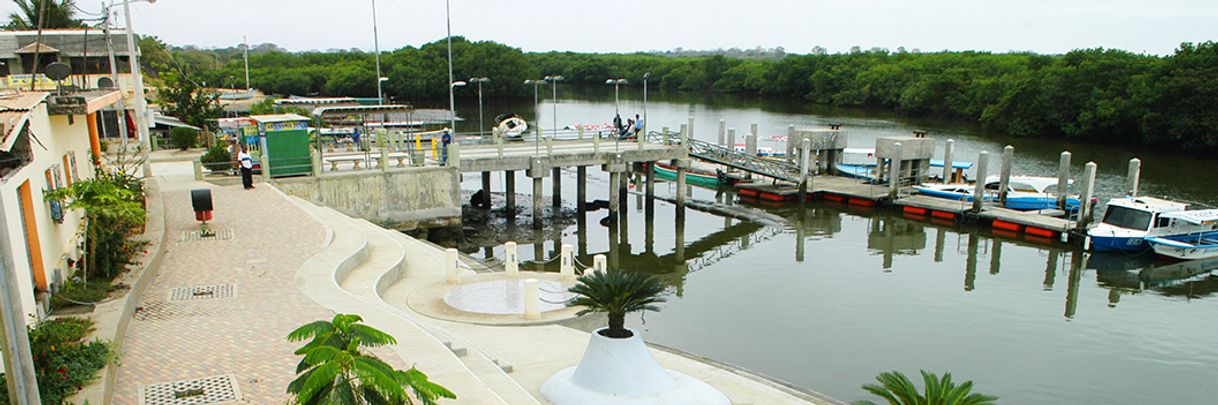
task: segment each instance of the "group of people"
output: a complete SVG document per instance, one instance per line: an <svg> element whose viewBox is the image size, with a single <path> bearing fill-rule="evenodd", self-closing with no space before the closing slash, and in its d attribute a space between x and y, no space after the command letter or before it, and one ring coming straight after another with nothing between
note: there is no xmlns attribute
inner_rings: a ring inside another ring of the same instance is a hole
<svg viewBox="0 0 1218 405"><path fill-rule="evenodd" d="M613 121L613 125L617 134L620 139L624 139L637 138L644 128L644 121L637 113L633 119L628 118L626 123L624 125L619 114L615 114Z"/></svg>

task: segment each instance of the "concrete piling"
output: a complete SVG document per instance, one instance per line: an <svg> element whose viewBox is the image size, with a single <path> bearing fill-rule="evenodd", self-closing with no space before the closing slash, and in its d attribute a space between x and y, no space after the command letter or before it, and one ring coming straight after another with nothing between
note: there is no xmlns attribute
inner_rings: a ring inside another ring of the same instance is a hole
<svg viewBox="0 0 1218 405"><path fill-rule="evenodd" d="M619 171L610 170L609 190L610 194L608 203L609 205L609 212L610 220L616 220L619 209L619 204L620 200L618 194L621 192L617 182L621 181L621 172Z"/></svg>
<svg viewBox="0 0 1218 405"><path fill-rule="evenodd" d="M662 126L662 133L661 137L662 139L662 143L667 146L670 142L670 133L669 135L670 130L668 126L664 126L663 128Z"/></svg>
<svg viewBox="0 0 1218 405"><path fill-rule="evenodd" d="M1091 201L1094 196L1095 181L1097 168L1096 162L1088 162L1084 167L1084 174L1080 206L1078 227L1084 230L1091 221L1093 217L1094 203Z"/></svg>
<svg viewBox="0 0 1218 405"><path fill-rule="evenodd" d="M488 170L481 173L481 184L483 193L481 202L484 208L491 208L491 174Z"/></svg>
<svg viewBox="0 0 1218 405"><path fill-rule="evenodd" d="M1140 178L1140 171L1141 161L1137 158L1132 158L1129 162L1125 187L1125 194L1131 197L1136 197L1138 193L1139 182Z"/></svg>
<svg viewBox="0 0 1218 405"><path fill-rule="evenodd" d="M560 167L554 167L552 170L552 204L555 209L560 209L562 204L561 191L561 180L562 176Z"/></svg>
<svg viewBox="0 0 1218 405"><path fill-rule="evenodd" d="M953 178L954 169L953 168L953 160L954 140L948 139L945 143L944 155L943 180L944 185L954 183Z"/></svg>
<svg viewBox="0 0 1218 405"><path fill-rule="evenodd" d="M451 284L459 284L461 281L459 265L458 253L457 249L449 248L445 250L445 265L447 278L447 282Z"/></svg>
<svg viewBox="0 0 1218 405"><path fill-rule="evenodd" d="M506 209L507 213L510 217L515 215L516 207L515 178L515 171L511 170L504 171Z"/></svg>
<svg viewBox="0 0 1218 405"><path fill-rule="evenodd" d="M903 145L899 142L897 142L892 145L893 149L893 153L896 158L890 159L889 180L889 199L894 200L897 198L899 191L901 180L902 171L900 168L902 164L901 156L903 156Z"/></svg>
<svg viewBox="0 0 1218 405"><path fill-rule="evenodd" d="M689 165L689 161L684 159L678 159L673 161L674 165L676 168L676 186L677 190L676 201L676 215L679 217L684 217L684 213L686 194L686 170Z"/></svg>
<svg viewBox="0 0 1218 405"><path fill-rule="evenodd" d="M760 136L758 127L758 123L754 122L750 124L750 134L753 139L755 144L757 138ZM747 142L748 142L746 137L746 149L747 147ZM755 153L752 154L755 155Z"/></svg>
<svg viewBox="0 0 1218 405"><path fill-rule="evenodd" d="M685 139L694 139L694 117L689 115L687 122L687 126L685 131L683 131L684 133Z"/></svg>
<svg viewBox="0 0 1218 405"><path fill-rule="evenodd" d="M794 158L793 154L795 150L796 141L796 133L794 125L788 125L787 132L787 136L785 144L786 148L785 155L785 159L789 165L794 162Z"/></svg>
<svg viewBox="0 0 1218 405"><path fill-rule="evenodd" d="M1065 210L1067 197L1069 193L1067 192L1070 178L1071 153L1067 151L1063 151L1060 155L1059 162L1057 195L1057 200L1059 209Z"/></svg>
<svg viewBox="0 0 1218 405"><path fill-rule="evenodd" d="M988 175L988 166L989 152L984 150L979 153L977 165L977 177L978 181L976 181L974 191L972 208L972 212L977 213L981 211L984 200L984 194L985 190L984 185L984 180Z"/></svg>
<svg viewBox="0 0 1218 405"><path fill-rule="evenodd" d="M730 151L734 151L736 142L735 129L730 127L727 131L727 144L724 146Z"/></svg>
<svg viewBox="0 0 1218 405"><path fill-rule="evenodd" d="M576 166L577 176L577 210L581 213L585 211L586 191L587 186L586 179L586 166Z"/></svg>
<svg viewBox="0 0 1218 405"><path fill-rule="evenodd" d="M1001 205L1005 206L1006 203L1012 168L1014 157L1014 147L1010 145L1004 146L1000 171L999 190L999 200ZM985 182L985 178L979 178L977 182Z"/></svg>
<svg viewBox="0 0 1218 405"><path fill-rule="evenodd" d="M524 297L524 318L530 320L538 319L541 317L540 304L540 291L537 279L531 278L523 281Z"/></svg>
<svg viewBox="0 0 1218 405"><path fill-rule="evenodd" d="M504 243L505 256L504 260L505 264L505 273L512 277L516 277L519 273L519 265L517 251L518 247L516 242L512 241L509 241Z"/></svg>
<svg viewBox="0 0 1218 405"><path fill-rule="evenodd" d="M808 188L808 178L810 162L811 139L806 139L806 138L801 141L800 150L800 160L799 164L800 172L800 202L804 201Z"/></svg>
<svg viewBox="0 0 1218 405"><path fill-rule="evenodd" d="M717 135L717 145L723 146L725 141L726 123L724 119L719 120L719 125Z"/></svg>
<svg viewBox="0 0 1218 405"><path fill-rule="evenodd" d="M535 229L542 229L542 204L544 203L543 196L543 177L533 177L533 199L532 210L533 216L532 227Z"/></svg>

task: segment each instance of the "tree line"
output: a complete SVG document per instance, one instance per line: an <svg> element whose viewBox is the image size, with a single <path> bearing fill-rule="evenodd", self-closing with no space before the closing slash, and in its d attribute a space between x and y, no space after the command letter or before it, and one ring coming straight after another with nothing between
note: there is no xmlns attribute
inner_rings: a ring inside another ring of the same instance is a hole
<svg viewBox="0 0 1218 405"><path fill-rule="evenodd" d="M628 78L631 86L641 86L643 74L649 73L649 87L684 91L738 93L842 106L884 108L919 117L936 117L976 122L986 129L1018 136L1039 136L1113 142L1206 153L1218 150L1218 43L1184 43L1171 55L1155 56L1108 49L1080 49L1059 56L1030 53L948 52L890 52L884 49L858 50L845 53L789 54L780 59L741 59L721 55L677 57L649 53L601 54L566 52L529 53L492 41L474 41L453 37L454 75L459 81L473 76L493 79L483 87L487 97L531 97L531 92L522 81L554 74L564 75L567 84L602 84L608 78ZM359 51L286 52L272 48L250 54L252 86L274 94L376 96L374 55ZM447 96L447 54L444 40L382 53L381 64L385 96L400 101L442 99ZM226 52L223 59L193 69L199 79L216 86L243 86L244 66L239 52ZM174 50L170 54L200 53L206 50Z"/></svg>

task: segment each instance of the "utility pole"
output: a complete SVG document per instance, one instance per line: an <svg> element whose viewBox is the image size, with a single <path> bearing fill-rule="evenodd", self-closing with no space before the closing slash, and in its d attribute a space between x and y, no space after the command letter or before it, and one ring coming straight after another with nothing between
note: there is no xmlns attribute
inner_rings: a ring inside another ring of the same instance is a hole
<svg viewBox="0 0 1218 405"><path fill-rule="evenodd" d="M133 26L130 11L130 0L123 0L124 12L127 25L127 33L126 31L130 65L134 83L136 111L137 117L136 121L138 133L140 134L140 147L143 160L143 174L145 179L151 179L153 175L149 158L150 148L150 141L147 120L147 107L144 92L144 88L141 69L138 59L138 49L134 39Z"/></svg>
<svg viewBox="0 0 1218 405"><path fill-rule="evenodd" d="M110 18L112 14L112 9L103 2L103 9L106 15L104 22L104 34L108 52L109 64L111 79L114 83L116 87L120 89L120 94L126 93L118 78L116 58L110 34ZM116 116L120 137L121 145L125 153L128 146L127 144L128 130L125 115L126 111L122 96L115 102ZM124 115L121 117L117 116L120 111Z"/></svg>
<svg viewBox="0 0 1218 405"><path fill-rule="evenodd" d="M15 281L13 255L10 249L7 221L4 212L0 211L0 308L3 324L2 330L5 373L7 382L9 403L24 405L40 405L40 399L25 320L25 314L22 310L20 299L20 288Z"/></svg>
<svg viewBox="0 0 1218 405"><path fill-rule="evenodd" d="M382 79L379 46L379 35L377 25L377 21L375 0L371 0L372 10L374 37L375 67L376 71L376 76L378 105L383 105L384 101L382 89Z"/></svg>
<svg viewBox="0 0 1218 405"><path fill-rule="evenodd" d="M454 83L452 51L451 30L451 16L449 0L446 0L446 19L448 66L448 74L450 106L450 130L455 140L456 133L455 122L456 117L455 112L455 100L454 89L452 83Z"/></svg>
<svg viewBox="0 0 1218 405"><path fill-rule="evenodd" d="M248 92L252 88L250 84L249 61L249 47L247 37L243 35L243 53L244 57L245 77L245 88Z"/></svg>

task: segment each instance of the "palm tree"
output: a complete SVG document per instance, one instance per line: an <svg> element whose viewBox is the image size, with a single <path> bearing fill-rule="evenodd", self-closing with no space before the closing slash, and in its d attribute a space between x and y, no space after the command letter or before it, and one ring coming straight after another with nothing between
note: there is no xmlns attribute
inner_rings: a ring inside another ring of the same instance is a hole
<svg viewBox="0 0 1218 405"><path fill-rule="evenodd" d="M413 404L412 400L405 387L409 388L423 404L435 404L439 398L456 399L455 394L440 385L430 382L424 373L414 368L404 371L395 369L363 349L397 343L391 335L364 324L360 316L351 314L338 314L330 321L316 321L300 327L288 335L288 341L310 341L294 353L304 356L297 368L298 377L288 385L287 392L295 395L296 403L304 405L337 404Z"/></svg>
<svg viewBox="0 0 1218 405"><path fill-rule="evenodd" d="M664 287L655 277L642 273L615 270L602 272L593 271L580 277L577 284L568 290L577 295L571 304L585 307L576 315L603 312L608 314L608 329L601 335L612 338L627 338L634 335L624 327L624 318L627 313L639 311L659 311L659 307L653 305L667 301L660 296L664 291Z"/></svg>
<svg viewBox="0 0 1218 405"><path fill-rule="evenodd" d="M84 26L82 21L75 18L76 7L73 0L13 0L21 12L14 12L9 14L9 22L4 28L12 30L32 30L38 28L39 17L43 2L47 2L45 12L45 18L42 25L43 29L68 28L79 28Z"/></svg>
<svg viewBox="0 0 1218 405"><path fill-rule="evenodd" d="M941 379L936 374L920 370L924 380L925 390L922 394L905 375L898 371L884 372L877 375L876 379L881 385L865 384L861 387L867 391L886 400L889 405L993 405L998 397L976 393L971 393L972 387L972 381L966 381L958 386L952 382L950 373L945 373ZM870 401L856 401L852 405L876 405Z"/></svg>

